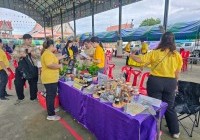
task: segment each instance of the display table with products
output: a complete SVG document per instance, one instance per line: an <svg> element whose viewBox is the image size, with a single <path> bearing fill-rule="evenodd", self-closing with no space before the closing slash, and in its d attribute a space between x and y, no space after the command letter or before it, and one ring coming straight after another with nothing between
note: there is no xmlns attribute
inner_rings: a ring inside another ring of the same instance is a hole
<svg viewBox="0 0 200 140"><path fill-rule="evenodd" d="M93 98L91 94L84 94L84 92L77 89L72 86L72 82L67 82L59 81L59 98L61 107L67 112L71 114L73 118L79 122L86 128L94 134L98 140L155 140L157 132L157 128L156 127L157 123L155 119L156 118L149 114L139 114L135 116L132 116L124 112L123 109L118 108L114 108L111 103L102 102L98 99ZM162 103L159 108L155 107L155 109L157 112L157 116L161 119L165 112L167 107L167 103Z"/></svg>

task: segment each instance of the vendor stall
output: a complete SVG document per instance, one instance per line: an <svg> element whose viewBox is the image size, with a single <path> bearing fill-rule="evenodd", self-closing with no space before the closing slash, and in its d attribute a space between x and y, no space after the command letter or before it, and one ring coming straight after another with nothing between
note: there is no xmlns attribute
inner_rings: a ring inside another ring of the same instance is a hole
<svg viewBox="0 0 200 140"><path fill-rule="evenodd" d="M125 112L124 108L119 108L113 107L113 104L109 102L103 102L98 98L94 98L94 94L89 94L74 87L73 88L74 82L72 81L67 81L59 80L59 97L61 106L64 110L72 115L72 117L82 124L86 128L92 132L96 137L97 139L102 140L155 140L157 133L157 122L155 118L161 119L165 112L167 107L167 103L161 103L160 107L154 107L157 114L156 117L148 113L141 113L134 116L130 115Z"/></svg>

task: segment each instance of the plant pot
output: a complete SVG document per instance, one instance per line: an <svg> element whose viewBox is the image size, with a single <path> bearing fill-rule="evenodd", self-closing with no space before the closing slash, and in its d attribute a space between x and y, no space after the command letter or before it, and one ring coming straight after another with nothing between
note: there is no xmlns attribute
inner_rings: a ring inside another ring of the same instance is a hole
<svg viewBox="0 0 200 140"><path fill-rule="evenodd" d="M93 83L97 83L97 78L99 77L96 76L92 78Z"/></svg>

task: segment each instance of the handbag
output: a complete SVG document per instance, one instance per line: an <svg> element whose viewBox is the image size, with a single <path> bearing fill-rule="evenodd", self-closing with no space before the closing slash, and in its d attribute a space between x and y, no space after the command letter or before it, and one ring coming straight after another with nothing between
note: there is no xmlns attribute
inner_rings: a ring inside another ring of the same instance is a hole
<svg viewBox="0 0 200 140"><path fill-rule="evenodd" d="M27 80L33 79L38 77L38 67L34 65L33 61L30 55L27 55L27 56L19 61L19 65L18 68L21 73L23 78Z"/></svg>

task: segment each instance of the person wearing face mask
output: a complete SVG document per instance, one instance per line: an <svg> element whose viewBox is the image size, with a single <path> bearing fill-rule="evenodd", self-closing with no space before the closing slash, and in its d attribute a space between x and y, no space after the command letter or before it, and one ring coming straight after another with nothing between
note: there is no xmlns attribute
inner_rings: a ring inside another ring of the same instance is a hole
<svg viewBox="0 0 200 140"><path fill-rule="evenodd" d="M49 39L44 42L43 47L41 59L42 70L41 71L41 78L42 84L44 84L46 91L46 96L47 114L48 112L47 120L54 120L52 121L60 120L60 116L56 115L55 113L54 102L57 92L58 83L59 77L59 70L62 66L63 65L59 64L59 60L63 59L65 56L56 57L54 53L53 53L56 49L56 47L54 45L54 41Z"/></svg>
<svg viewBox="0 0 200 140"><path fill-rule="evenodd" d="M92 37L90 41L91 41L91 44L95 49L92 61L94 64L98 66L100 74L101 73L105 72L104 71L105 61L105 55L104 51L103 46L98 37Z"/></svg>
<svg viewBox="0 0 200 140"><path fill-rule="evenodd" d="M15 71L15 78L14 85L15 83L15 88L17 95L18 99L15 104L16 105L20 103L24 100L25 96L24 95L24 85L27 79L29 84L30 90L30 100L33 101L37 100L37 93L38 89L37 84L38 80L38 76L37 61L39 60L40 56L40 50L35 47L32 46L32 36L29 34L25 34L23 35L23 39L24 43L21 46L15 47L13 54L14 59L16 59L18 63L18 66ZM30 78L25 77L27 76L27 72L28 73ZM34 69L34 72L31 71ZM28 68L31 67L30 69ZM30 75L33 74L35 75Z"/></svg>

